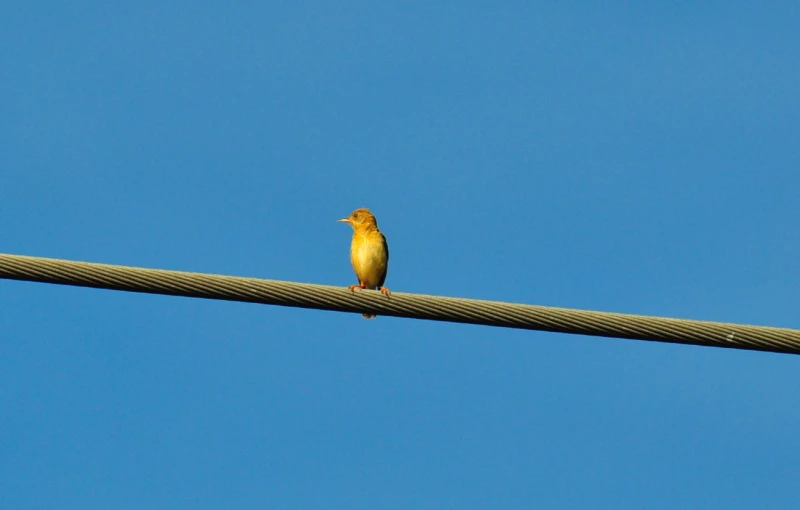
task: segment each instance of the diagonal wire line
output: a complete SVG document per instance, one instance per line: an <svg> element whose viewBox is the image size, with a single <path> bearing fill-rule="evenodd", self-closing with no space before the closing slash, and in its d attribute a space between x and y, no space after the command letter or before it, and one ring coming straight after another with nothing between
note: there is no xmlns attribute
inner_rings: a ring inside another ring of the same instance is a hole
<svg viewBox="0 0 800 510"><path fill-rule="evenodd" d="M800 330L792 329L570 309L480 300L395 292L388 298L376 291L350 292L347 288L303 283L82 262L8 254L0 254L0 278L135 292L235 301L356 313L374 313L379 315L576 334L788 353L800 353Z"/></svg>

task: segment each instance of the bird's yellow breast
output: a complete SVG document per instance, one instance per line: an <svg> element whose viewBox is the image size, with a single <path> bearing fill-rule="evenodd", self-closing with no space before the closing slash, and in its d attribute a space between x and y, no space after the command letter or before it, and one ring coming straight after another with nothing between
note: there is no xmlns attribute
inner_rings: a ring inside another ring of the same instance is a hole
<svg viewBox="0 0 800 510"><path fill-rule="evenodd" d="M386 275L388 264L388 248L382 234L378 231L360 232L356 231L353 236L351 247L351 263L358 279L366 288L375 289L383 285Z"/></svg>

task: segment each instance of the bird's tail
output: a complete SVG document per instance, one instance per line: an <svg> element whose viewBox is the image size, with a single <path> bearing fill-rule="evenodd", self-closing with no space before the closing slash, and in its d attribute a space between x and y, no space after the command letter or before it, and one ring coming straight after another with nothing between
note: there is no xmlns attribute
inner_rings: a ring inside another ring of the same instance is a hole
<svg viewBox="0 0 800 510"><path fill-rule="evenodd" d="M377 317L377 315L371 314L362 314L362 317L365 319L373 319Z"/></svg>

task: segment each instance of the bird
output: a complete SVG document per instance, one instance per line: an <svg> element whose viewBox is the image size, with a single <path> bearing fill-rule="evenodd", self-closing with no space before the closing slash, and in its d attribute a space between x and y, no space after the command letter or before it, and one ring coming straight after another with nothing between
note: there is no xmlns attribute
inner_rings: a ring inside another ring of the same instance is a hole
<svg viewBox="0 0 800 510"><path fill-rule="evenodd" d="M358 208L348 216L337 221L349 224L354 230L350 251L351 263L359 283L348 287L351 292L355 293L355 289L367 289L378 290L388 297L391 293L388 288L384 287L388 269L389 255L388 245L385 237L379 230L375 216L367 208ZM373 314L361 314L366 319L372 319L377 316Z"/></svg>

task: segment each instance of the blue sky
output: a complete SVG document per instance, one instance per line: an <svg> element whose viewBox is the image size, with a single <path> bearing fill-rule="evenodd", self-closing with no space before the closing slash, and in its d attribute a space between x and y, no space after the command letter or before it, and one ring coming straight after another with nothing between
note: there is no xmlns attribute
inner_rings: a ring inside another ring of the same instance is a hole
<svg viewBox="0 0 800 510"><path fill-rule="evenodd" d="M6 7L0 19L0 252L338 285L355 283L348 259L349 227L334 222L358 207L371 207L392 248L387 287L399 291L798 328L800 143L800 8L796 2L511 2L310 2L249 4L141 2L127 4L42 2ZM800 415L798 359L792 356L512 330L317 311L0 281L0 491L8 508L797 508Z"/></svg>

